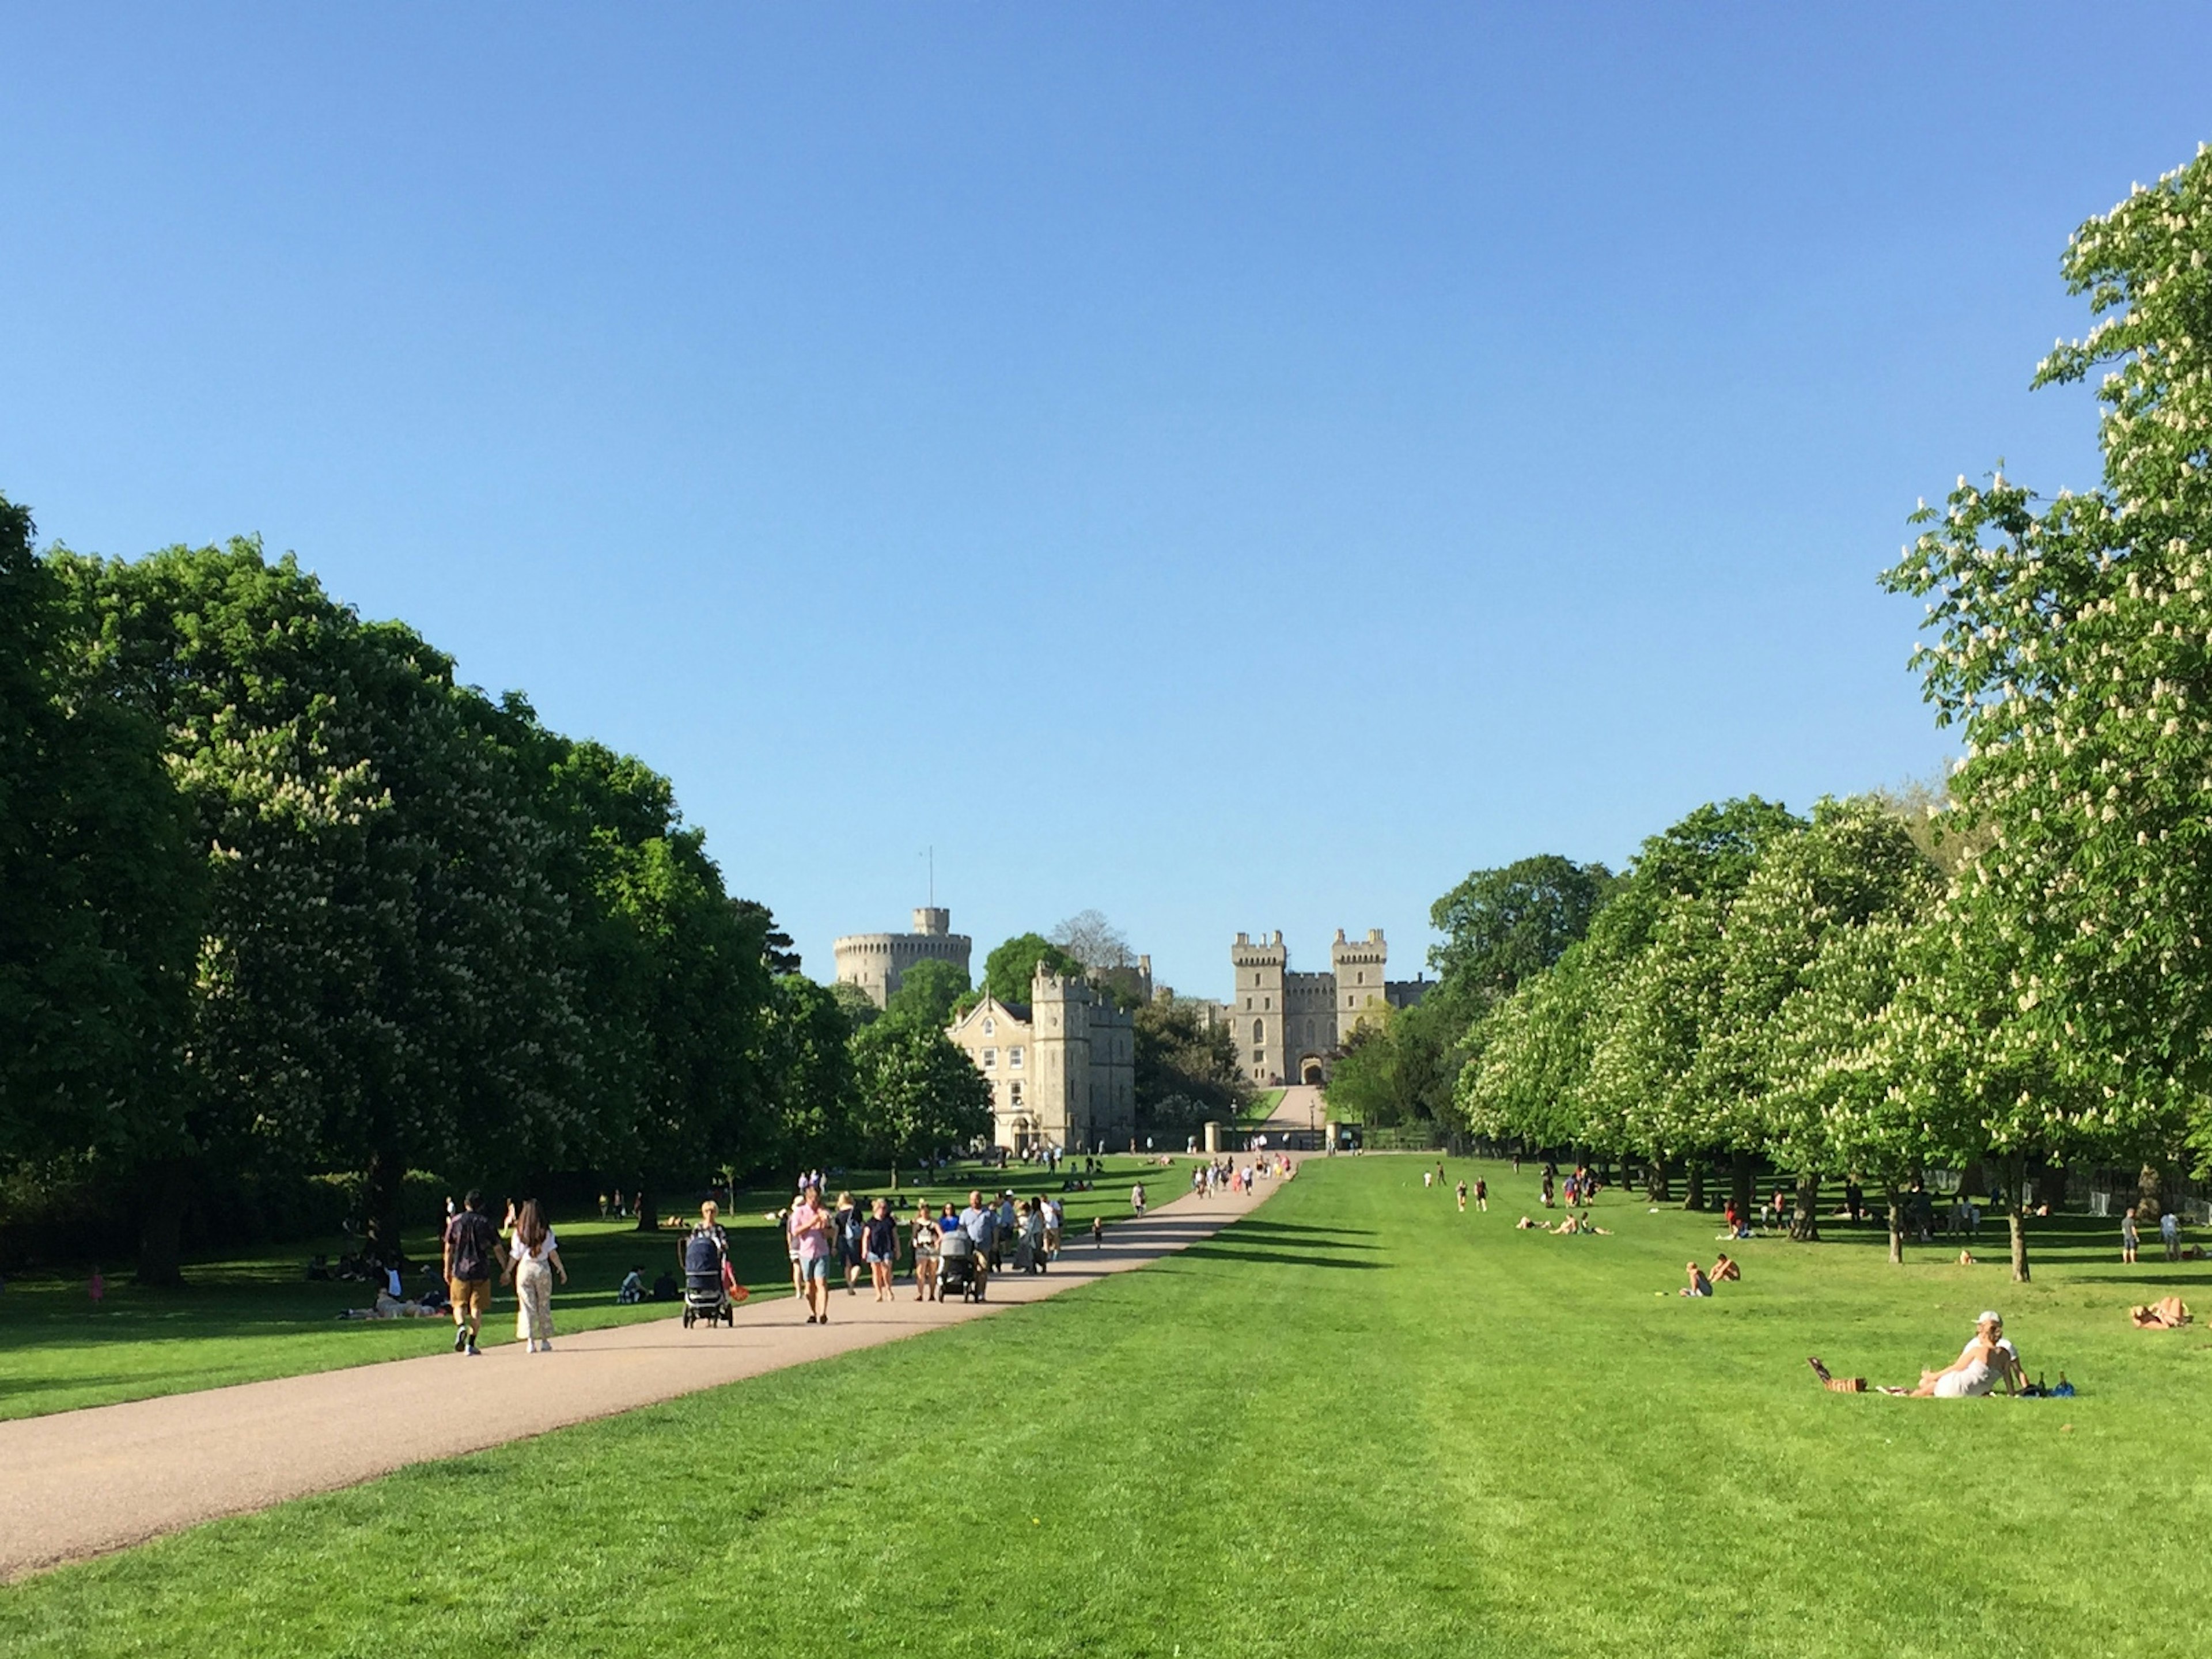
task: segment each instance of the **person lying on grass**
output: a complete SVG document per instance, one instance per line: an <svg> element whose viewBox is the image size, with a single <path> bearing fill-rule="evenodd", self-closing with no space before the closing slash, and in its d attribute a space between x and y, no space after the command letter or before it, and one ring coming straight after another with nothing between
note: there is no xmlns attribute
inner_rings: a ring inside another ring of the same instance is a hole
<svg viewBox="0 0 2212 1659"><path fill-rule="evenodd" d="M1545 1230L1559 1235L1590 1235L1610 1236L1612 1231L1597 1225L1586 1211L1578 1217L1570 1213L1556 1226Z"/></svg>
<svg viewBox="0 0 2212 1659"><path fill-rule="evenodd" d="M1918 1386L1910 1389L1894 1386L1880 1388L1879 1392L1915 1398L1959 1398L1987 1396L2001 1379L2008 1395L2017 1394L2025 1380L2018 1352L2003 1335L2002 1318L1996 1310L1985 1310L1978 1320L1976 1332L1954 1363L1941 1370L1923 1370ZM1838 1392L1866 1392L1869 1385L1863 1377L1839 1378L1832 1376L1819 1357L1812 1356L1808 1362L1825 1388Z"/></svg>

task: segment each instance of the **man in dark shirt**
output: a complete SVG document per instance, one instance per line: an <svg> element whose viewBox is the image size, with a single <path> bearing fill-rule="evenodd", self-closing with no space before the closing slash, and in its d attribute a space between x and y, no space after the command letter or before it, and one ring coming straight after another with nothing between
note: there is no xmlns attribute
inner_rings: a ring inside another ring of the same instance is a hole
<svg viewBox="0 0 2212 1659"><path fill-rule="evenodd" d="M478 1357L477 1335L490 1301L490 1282L500 1252L499 1234L489 1217L483 1212L481 1192L471 1189L465 1197L465 1207L447 1222L443 1242L443 1271L448 1285L456 1325L454 1352Z"/></svg>

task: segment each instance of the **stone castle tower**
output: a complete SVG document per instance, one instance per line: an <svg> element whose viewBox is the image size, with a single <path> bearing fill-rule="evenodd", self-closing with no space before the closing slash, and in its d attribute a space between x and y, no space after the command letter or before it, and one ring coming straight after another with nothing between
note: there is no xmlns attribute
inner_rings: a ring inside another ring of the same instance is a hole
<svg viewBox="0 0 2212 1659"><path fill-rule="evenodd" d="M833 946L836 981L860 987L880 1008L898 988L903 973L922 960L941 960L957 965L964 975L969 973L973 945L969 937L951 933L949 908L923 906L913 911L913 931L908 933L870 933L838 938Z"/></svg>
<svg viewBox="0 0 2212 1659"><path fill-rule="evenodd" d="M1292 972L1279 931L1255 944L1248 933L1238 933L1231 952L1234 983L1224 1013L1237 1044L1239 1063L1250 1080L1258 1085L1326 1081L1331 1060L1371 1006L1402 1005L1419 1000L1426 981L1394 983L1387 980L1388 949L1382 929L1370 929L1364 940L1352 940L1339 928L1331 949L1330 972Z"/></svg>

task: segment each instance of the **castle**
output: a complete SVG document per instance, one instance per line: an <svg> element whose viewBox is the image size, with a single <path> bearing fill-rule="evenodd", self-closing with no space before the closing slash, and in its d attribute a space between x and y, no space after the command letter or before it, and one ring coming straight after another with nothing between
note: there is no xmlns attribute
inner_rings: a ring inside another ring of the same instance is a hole
<svg viewBox="0 0 2212 1659"><path fill-rule="evenodd" d="M1018 1150L1053 1146L1087 1151L1121 1146L1135 1134L1133 1018L1103 990L1079 976L1053 974L1040 966L1033 978L1028 1005L1006 1004L989 994L952 1024L946 1036L968 1054L992 1087L995 1144Z"/></svg>
<svg viewBox="0 0 2212 1659"><path fill-rule="evenodd" d="M949 908L926 906L913 910L914 932L908 933L875 933L846 936L834 940L833 950L836 981L860 987L880 1009L896 991L904 973L922 960L942 960L957 966L963 976L969 975L973 941L967 936L951 933Z"/></svg>
<svg viewBox="0 0 2212 1659"><path fill-rule="evenodd" d="M1407 1006L1419 1000L1430 981L1394 981L1387 980L1387 948L1382 929L1370 929L1364 941L1350 941L1340 927L1331 946L1331 972L1292 973L1279 931L1255 945L1248 933L1239 933L1231 951L1234 984L1223 1015L1237 1042L1240 1066L1256 1085L1325 1083L1333 1057L1370 1007Z"/></svg>

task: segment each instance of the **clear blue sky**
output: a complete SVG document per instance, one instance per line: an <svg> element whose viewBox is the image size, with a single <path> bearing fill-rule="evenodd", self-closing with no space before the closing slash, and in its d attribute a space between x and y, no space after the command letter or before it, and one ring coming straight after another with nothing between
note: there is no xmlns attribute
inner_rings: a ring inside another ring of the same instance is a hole
<svg viewBox="0 0 2212 1659"><path fill-rule="evenodd" d="M1877 591L1915 501L1996 461L2047 489L2094 479L2088 397L2025 389L2034 358L2085 318L2055 274L2068 231L2212 137L2212 14L2197 6L1613 6L981 5L11 7L0 15L0 187L9 256L0 264L0 489L35 508L43 536L107 554L256 532L369 614L409 619L488 689L523 688L552 725L634 750L671 775L738 890L770 903L825 978L835 933L903 925L935 845L939 898L981 945L1097 906L1185 991L1221 994L1231 934L1278 927L1311 967L1335 927L1385 927L1410 971L1431 901L1468 870L1542 850L1613 861L1698 801L1753 790L1793 805L1931 771L1948 751L1905 667L1918 607Z"/></svg>

